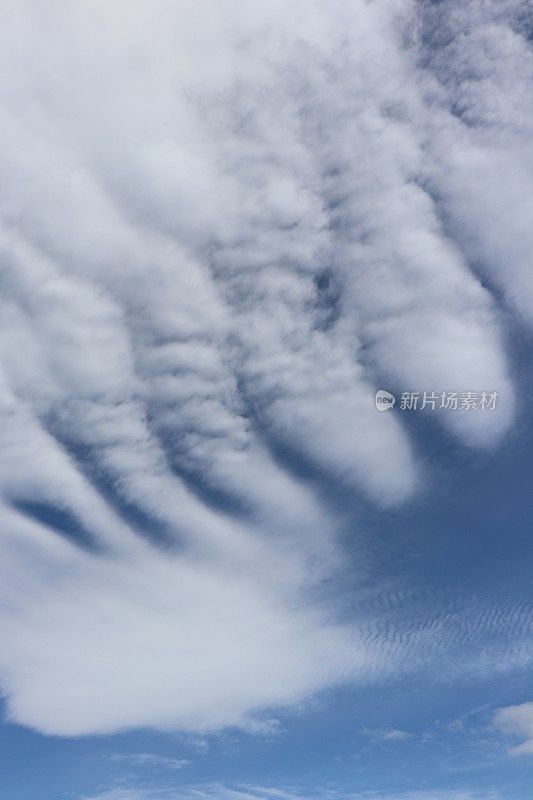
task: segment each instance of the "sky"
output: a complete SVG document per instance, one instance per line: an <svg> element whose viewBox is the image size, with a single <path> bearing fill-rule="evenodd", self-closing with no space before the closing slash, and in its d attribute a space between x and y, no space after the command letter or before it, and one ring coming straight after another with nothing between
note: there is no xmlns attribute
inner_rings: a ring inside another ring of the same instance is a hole
<svg viewBox="0 0 533 800"><path fill-rule="evenodd" d="M1 0L0 77L0 798L8 800L530 800L533 795L533 589L532 585L533 311L533 13L524 0L268 0L260 5L242 0L80 0Z"/></svg>

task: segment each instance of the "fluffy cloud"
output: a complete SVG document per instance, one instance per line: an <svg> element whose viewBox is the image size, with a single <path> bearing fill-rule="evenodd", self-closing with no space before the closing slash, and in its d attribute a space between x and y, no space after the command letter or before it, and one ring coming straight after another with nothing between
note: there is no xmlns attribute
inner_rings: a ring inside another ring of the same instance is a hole
<svg viewBox="0 0 533 800"><path fill-rule="evenodd" d="M388 507L409 498L422 484L422 472L402 415L375 413L375 389L498 391L496 411L435 413L442 430L466 446L493 447L514 421L514 391L503 341L501 301L478 278L484 270L526 321L530 319L528 257L529 120L522 107L531 88L531 64L518 3L330 3L272 0L261 7L243 0L117 3L70 4L62 0L45 7L14 1L6 4L1 41L0 270L0 468L2 571L0 673L11 719L53 734L83 734L143 726L208 730L226 725L257 725L257 711L287 705L333 683L392 669L401 647L396 639L346 623L324 598L323 584L342 559L336 539L343 516L324 498L326 481ZM498 68L485 54L490 46L502 51Z"/></svg>
<svg viewBox="0 0 533 800"><path fill-rule="evenodd" d="M513 746L509 749L509 754L513 756L528 755L533 755L533 702L527 702L520 705L511 706L499 709L495 714L493 720L495 727L503 733L518 738L525 739L517 745Z"/></svg>

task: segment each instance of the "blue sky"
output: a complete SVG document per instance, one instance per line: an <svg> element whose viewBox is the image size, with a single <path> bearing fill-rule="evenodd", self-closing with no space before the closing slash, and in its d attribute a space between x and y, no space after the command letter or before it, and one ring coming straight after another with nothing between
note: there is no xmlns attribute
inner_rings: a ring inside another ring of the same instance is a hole
<svg viewBox="0 0 533 800"><path fill-rule="evenodd" d="M259 6L242 0L169 0L36 4L7 1L0 43L0 461L0 799L25 800L530 800L533 773L532 396L533 65L531 16L521 0L331 0L271 0ZM379 407L382 389L395 404Z"/></svg>

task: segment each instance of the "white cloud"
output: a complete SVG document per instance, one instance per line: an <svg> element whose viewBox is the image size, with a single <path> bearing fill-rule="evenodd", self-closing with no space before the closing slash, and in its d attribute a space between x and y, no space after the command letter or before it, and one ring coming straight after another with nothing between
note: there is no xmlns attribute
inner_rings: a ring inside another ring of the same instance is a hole
<svg viewBox="0 0 533 800"><path fill-rule="evenodd" d="M507 735L517 738L523 738L524 740L518 744L509 748L509 754L512 756L533 755L533 702L527 702L523 704L501 708L496 711L493 718L493 724L498 730Z"/></svg>
<svg viewBox="0 0 533 800"><path fill-rule="evenodd" d="M426 4L421 28L426 37L424 56L432 69L433 83L429 89L433 102L442 109L434 117L435 186L442 195L444 213L448 215L455 235L468 258L505 293L508 303L517 309L530 326L533 320L533 288L530 278L530 255L533 242L529 222L533 210L530 189L533 176L533 60L522 3L518 0L468 1L454 0L445 6Z"/></svg>
<svg viewBox="0 0 533 800"><path fill-rule="evenodd" d="M498 391L500 398L495 412L435 413L444 431L466 446L493 447L513 424L514 398L498 303L470 267L485 268L527 318L528 275L524 242L528 120L519 109L530 87L528 57L511 2L473 38L453 48L453 69L462 70L469 55L478 67L462 100L475 120L454 117L453 81L439 61L425 63L425 43L442 22L412 3L273 1L261 5L235 0L214 4L196 0L75 4L63 0L39 9L29 1L6 3L0 46L1 141L0 156L0 388L2 585L0 675L11 719L49 733L84 734L147 726L205 731L226 725L258 725L257 712L291 704L331 684L391 671L436 630L415 627L411 637L348 623L318 596L342 557L336 537L343 515L324 500L323 480L365 495L380 506L396 505L422 487L424 471L399 413L376 414L373 398L378 382L396 389ZM481 58L494 26L507 56L496 71ZM470 1L464 13L474 18L497 6ZM446 22L455 31L461 23L455 3ZM511 98L505 90L510 74L518 86Z"/></svg>
<svg viewBox="0 0 533 800"><path fill-rule="evenodd" d="M382 734L382 739L386 741L399 741L407 739L411 737L410 733L406 731L398 729L391 729Z"/></svg>
<svg viewBox="0 0 533 800"><path fill-rule="evenodd" d="M363 728L361 732L364 735L382 741L400 741L408 739L412 737L411 733L407 731L393 728L389 729L375 729Z"/></svg>

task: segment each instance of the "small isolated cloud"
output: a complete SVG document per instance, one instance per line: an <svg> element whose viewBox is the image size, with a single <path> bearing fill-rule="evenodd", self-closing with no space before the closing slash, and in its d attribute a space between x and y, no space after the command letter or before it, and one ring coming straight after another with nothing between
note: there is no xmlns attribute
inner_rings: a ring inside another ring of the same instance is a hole
<svg viewBox="0 0 533 800"><path fill-rule="evenodd" d="M390 742L406 740L412 738L412 734L409 732L404 730L392 728L393 729L385 729L381 728L375 729L365 728L360 732L364 735L376 740L383 741L392 741Z"/></svg>
<svg viewBox="0 0 533 800"><path fill-rule="evenodd" d="M397 729L392 729L383 733L382 738L385 741L399 741L411 738L412 734L406 731Z"/></svg>
<svg viewBox="0 0 533 800"><path fill-rule="evenodd" d="M524 740L510 747L508 751L509 755L514 756L533 756L533 701L517 705L501 708L496 711L493 717L493 723L497 730L506 735L517 739L519 738Z"/></svg>

